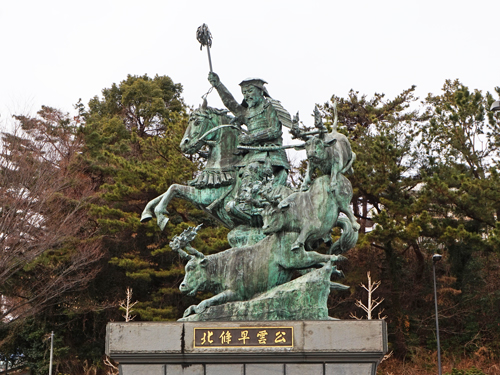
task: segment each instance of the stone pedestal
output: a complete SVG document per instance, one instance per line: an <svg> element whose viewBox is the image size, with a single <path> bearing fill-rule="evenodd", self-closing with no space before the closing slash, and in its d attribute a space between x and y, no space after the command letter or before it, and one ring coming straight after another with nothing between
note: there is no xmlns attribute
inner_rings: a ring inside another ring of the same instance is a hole
<svg viewBox="0 0 500 375"><path fill-rule="evenodd" d="M387 330L385 321L376 320L364 321L300 321L204 322L149 322L109 323L107 328L106 353L113 359L120 362L120 375L288 375L374 375L378 364L387 350Z"/></svg>

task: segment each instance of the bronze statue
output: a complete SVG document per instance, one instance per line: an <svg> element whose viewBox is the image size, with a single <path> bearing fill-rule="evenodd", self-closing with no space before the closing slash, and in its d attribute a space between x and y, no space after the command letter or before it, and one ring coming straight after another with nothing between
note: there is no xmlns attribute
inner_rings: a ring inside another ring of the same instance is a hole
<svg viewBox="0 0 500 375"><path fill-rule="evenodd" d="M140 219L145 222L156 216L161 230L165 229L168 220L166 208L173 197L180 197L192 201L229 229L228 240L232 248L206 257L188 244L195 238L197 229L190 229L172 239L171 248L188 261L185 278L180 287L181 291L192 295L201 290L214 293L213 297L187 309L182 320L230 320L325 319L328 315L326 300L330 289L341 290L349 287L330 281L331 275L344 275L332 264L344 258L340 255L356 245L359 226L349 205L353 194L351 183L344 174L352 173L354 157L348 138L336 131L337 119L336 113L333 132L328 132L323 124L318 109L315 109L315 131L300 130L298 116L293 120L279 102L271 98L263 80L258 78L249 78L240 83L243 101L239 104L212 70L209 53L210 71L208 79L229 111L208 107L205 94L203 105L192 113L180 146L182 151L189 154L207 152L205 167L188 185L173 185L163 194L148 203ZM295 190L286 184L290 166L284 149L292 147L307 149L308 168L303 185ZM290 128L293 136L304 141L301 145L283 146L283 126ZM203 46L211 47L211 35L205 25L198 30L198 38ZM338 226L342 231L341 237L332 245L331 230ZM317 252L318 246L323 242L330 246L325 255ZM292 280L295 271L308 274ZM293 309L286 306L291 300L295 305ZM319 169L321 176L315 177Z"/></svg>

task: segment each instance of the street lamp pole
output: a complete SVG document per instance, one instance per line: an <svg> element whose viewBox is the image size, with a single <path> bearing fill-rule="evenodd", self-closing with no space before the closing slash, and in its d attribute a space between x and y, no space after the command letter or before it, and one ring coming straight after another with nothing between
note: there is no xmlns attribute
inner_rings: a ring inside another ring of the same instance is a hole
<svg viewBox="0 0 500 375"><path fill-rule="evenodd" d="M433 262L433 275L434 289L435 311L436 330L437 344L438 367L438 375L442 375L441 357L440 348L439 324L438 319L438 311L437 294L436 279L435 264L443 258L440 254L434 254L432 258Z"/></svg>
<svg viewBox="0 0 500 375"><path fill-rule="evenodd" d="M49 375L52 375L53 359L53 351L54 343L53 345L54 337L54 333L52 330L51 334L50 339L51 337L50 357L49 366Z"/></svg>

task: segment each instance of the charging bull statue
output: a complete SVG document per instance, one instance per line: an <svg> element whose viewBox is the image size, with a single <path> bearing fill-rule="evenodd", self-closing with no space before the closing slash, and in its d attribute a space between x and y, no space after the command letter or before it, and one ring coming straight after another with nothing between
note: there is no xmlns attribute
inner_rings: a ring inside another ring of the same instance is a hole
<svg viewBox="0 0 500 375"><path fill-rule="evenodd" d="M342 228L342 237L330 248L330 253L339 253L347 251L356 244L358 237L358 231L353 229L351 221L344 218L339 218L341 207L338 201L338 196L347 197L349 203L352 197L352 188L349 181L341 173L339 186L344 190L340 193L334 194L329 188L330 176L323 176L315 179L309 190L305 191L292 193L280 202L273 202L262 211L263 221L263 232L267 235L284 231L300 233L291 247L291 251L301 251L314 249L319 240L330 242L330 235L332 228L338 225Z"/></svg>
<svg viewBox="0 0 500 375"><path fill-rule="evenodd" d="M205 311L208 307L234 301L246 301L274 287L290 281L294 271L314 267L321 267L324 263L346 259L342 256L321 254L314 251L289 251L298 234L282 232L274 234L251 246L233 248L214 254L206 256L189 245L189 242L195 238L199 226L184 231L180 236L176 236L170 243L170 247L181 255L187 262L185 269L186 274L180 286L181 292L194 295L199 291L212 292L214 296L188 308L184 313L184 317ZM333 271L340 275L342 274L334 266ZM330 287L335 288L335 284Z"/></svg>
<svg viewBox="0 0 500 375"><path fill-rule="evenodd" d="M313 181L313 175L317 169L324 175L329 176L329 181L328 190L334 193L341 212L345 214L349 219L354 230L359 230L359 225L350 207L353 193L351 183L343 175L352 173L352 166L357 155L352 151L350 143L346 136L337 131L338 116L335 103L334 109L335 117L332 131L328 133L322 122L318 108L316 107L314 112L315 118L315 125L318 130L310 132L303 132L298 129L298 115L295 119L296 126L291 130L295 138L300 138L306 142L302 145L295 148L300 149L305 149L307 154L308 164L305 178L300 189L304 191L309 189Z"/></svg>

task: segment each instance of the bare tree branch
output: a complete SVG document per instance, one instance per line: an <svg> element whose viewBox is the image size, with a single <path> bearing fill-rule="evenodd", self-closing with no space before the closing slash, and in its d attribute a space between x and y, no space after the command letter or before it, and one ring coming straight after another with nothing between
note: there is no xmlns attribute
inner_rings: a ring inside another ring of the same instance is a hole
<svg viewBox="0 0 500 375"><path fill-rule="evenodd" d="M0 133L0 319L6 323L29 316L57 302L65 293L82 288L97 275L98 270L95 264L103 255L100 242L89 238L92 232L87 215L87 205L92 199L93 185L79 174L75 156L81 148L81 143L76 135L76 128L67 115L48 107L43 107L35 119L17 115L18 125L13 131Z"/></svg>

